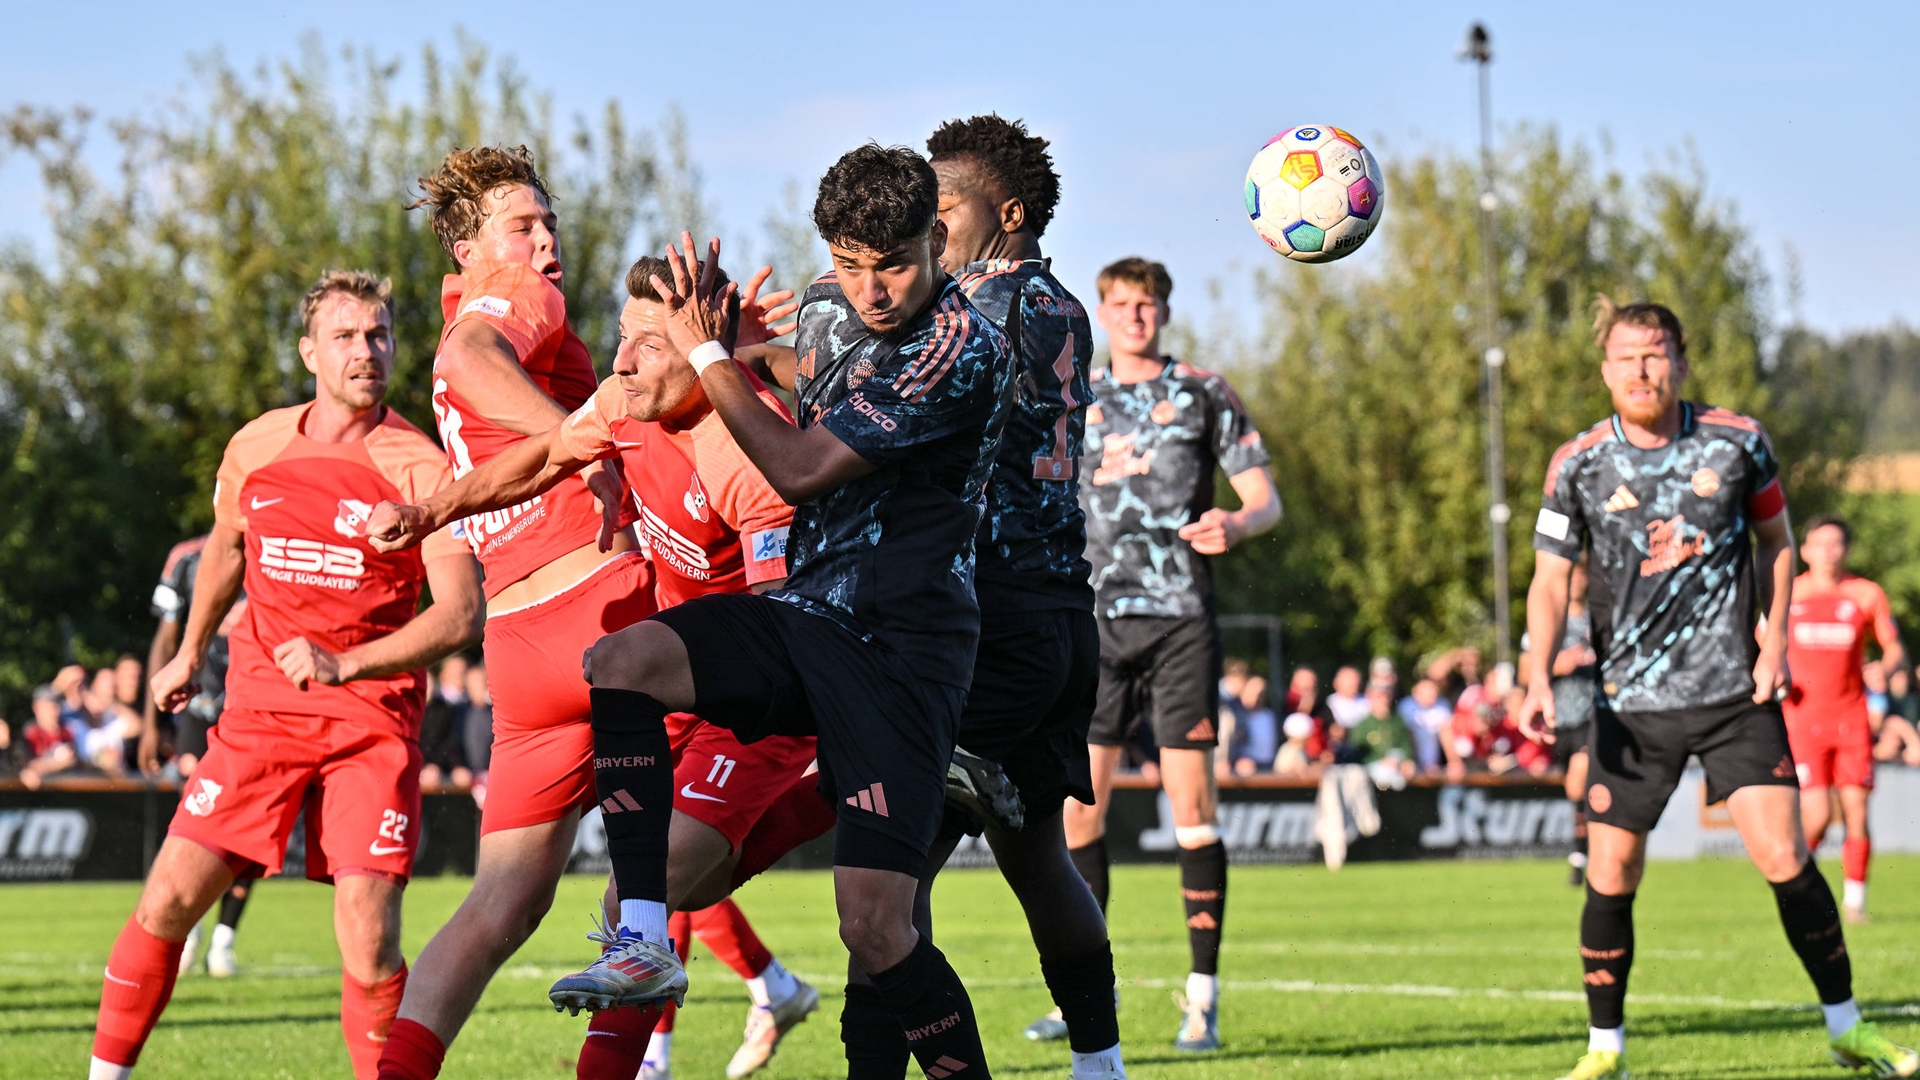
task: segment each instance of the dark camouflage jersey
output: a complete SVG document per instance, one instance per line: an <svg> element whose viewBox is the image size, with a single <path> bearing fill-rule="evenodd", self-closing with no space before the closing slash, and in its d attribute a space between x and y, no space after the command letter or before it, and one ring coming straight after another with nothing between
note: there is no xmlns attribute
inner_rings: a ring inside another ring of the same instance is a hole
<svg viewBox="0 0 1920 1080"><path fill-rule="evenodd" d="M944 281L926 311L896 334L883 337L868 331L831 274L816 281L803 296L795 342L797 414L800 427L824 426L877 469L796 508L788 545L789 576L775 597L835 619L852 631L910 655L919 676L962 688L970 683L979 616L973 588L974 534L984 509L984 489L1010 405L1014 369L1006 337L971 305L955 282Z"/></svg>
<svg viewBox="0 0 1920 1080"><path fill-rule="evenodd" d="M1091 327L1085 309L1050 272L1047 260L983 260L966 266L956 279L978 311L1007 333L1017 362L1016 398L999 446L987 492L987 511L976 537L977 575L983 606L1035 609L1069 607L1087 611L1092 607L1084 514L1079 501L1079 475L1086 407L1093 397L1088 381L1092 351Z"/></svg>
<svg viewBox="0 0 1920 1080"><path fill-rule="evenodd" d="M1098 371L1090 381L1096 400L1088 410L1081 493L1087 517L1088 547L1099 614L1109 618L1133 616L1185 617L1203 615L1212 609L1210 562L1176 534L1214 506L1216 466L1230 477L1267 464L1270 457L1238 396L1221 376L1169 359L1161 375L1126 385L1115 381L1109 368Z"/></svg>
<svg viewBox="0 0 1920 1080"><path fill-rule="evenodd" d="M1616 417L1594 426L1556 451L1547 473L1544 501L1533 538L1535 548L1575 560L1590 537L1590 608L1602 701L1617 711L1671 710L1716 705L1752 695L1752 668L1757 656L1750 528L1785 509L1773 448L1760 424L1746 416L1689 402L1682 404L1682 427L1671 443L1651 450L1629 444Z"/></svg>

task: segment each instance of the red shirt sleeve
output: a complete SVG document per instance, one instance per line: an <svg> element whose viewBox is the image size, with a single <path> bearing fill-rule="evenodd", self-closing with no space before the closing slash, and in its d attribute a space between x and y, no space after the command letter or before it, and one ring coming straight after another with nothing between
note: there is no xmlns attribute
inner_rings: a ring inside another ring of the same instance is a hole
<svg viewBox="0 0 1920 1080"><path fill-rule="evenodd" d="M562 421L559 437L561 447L577 461L591 461L616 455L618 450L612 431L613 425L625 416L625 396L616 377L611 376L600 384L593 396Z"/></svg>
<svg viewBox="0 0 1920 1080"><path fill-rule="evenodd" d="M787 574L786 547L793 512L730 436L716 412L692 430L697 470L708 489L719 514L740 536L747 585L784 578ZM785 408L769 392L762 391L760 396L785 417Z"/></svg>

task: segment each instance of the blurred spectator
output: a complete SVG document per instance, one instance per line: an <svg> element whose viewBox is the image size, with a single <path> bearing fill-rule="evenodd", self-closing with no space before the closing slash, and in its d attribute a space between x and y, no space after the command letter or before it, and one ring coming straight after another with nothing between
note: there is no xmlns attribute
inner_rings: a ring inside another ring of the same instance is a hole
<svg viewBox="0 0 1920 1080"><path fill-rule="evenodd" d="M1473 708L1456 709L1443 745L1447 758L1447 776L1450 782L1458 782L1473 772L1503 774L1519 769L1536 776L1544 774L1552 762L1552 751L1527 739L1508 718L1504 702L1506 692L1512 690L1511 671L1496 669L1482 686Z"/></svg>
<svg viewBox="0 0 1920 1080"><path fill-rule="evenodd" d="M464 679L465 687L466 707L463 724L464 761L470 771L476 774L484 773L489 769L493 732L493 713L485 665L475 664L467 668Z"/></svg>
<svg viewBox="0 0 1920 1080"><path fill-rule="evenodd" d="M0 717L0 776L10 776L18 772L11 727L4 717Z"/></svg>
<svg viewBox="0 0 1920 1080"><path fill-rule="evenodd" d="M136 713L140 712L144 697L144 666L140 660L131 654L123 653L118 659L113 669L115 701Z"/></svg>
<svg viewBox="0 0 1920 1080"><path fill-rule="evenodd" d="M93 725L91 716L85 708L86 676L85 669L76 663L59 669L50 685L58 696L61 723L66 727L76 745L82 743Z"/></svg>
<svg viewBox="0 0 1920 1080"><path fill-rule="evenodd" d="M1311 759L1317 764L1331 764L1345 733L1335 730L1336 725L1320 692L1317 673L1310 668L1302 667L1294 669L1286 696L1287 715L1304 714L1315 722L1315 732L1308 740L1306 749Z"/></svg>
<svg viewBox="0 0 1920 1080"><path fill-rule="evenodd" d="M1391 658L1384 656L1375 656L1370 665L1368 685L1379 685L1387 687L1391 694L1397 690L1397 675Z"/></svg>
<svg viewBox="0 0 1920 1080"><path fill-rule="evenodd" d="M1314 734L1316 727L1314 720L1305 714L1293 713L1287 717L1282 727L1285 740L1277 751L1274 763L1274 772L1280 776L1299 777L1310 775L1314 762L1307 752L1307 740Z"/></svg>
<svg viewBox="0 0 1920 1080"><path fill-rule="evenodd" d="M1246 660L1235 657L1224 660L1222 675L1218 683L1218 718L1217 735L1219 752L1214 755L1213 763L1216 779L1229 779L1233 774L1237 745L1243 738L1243 714L1245 708L1239 699L1252 669Z"/></svg>
<svg viewBox="0 0 1920 1080"><path fill-rule="evenodd" d="M118 700L115 669L102 667L96 671L83 696L83 705L92 723L83 740L78 740L82 756L87 763L110 775L119 775L125 770L127 744L137 741L140 731L140 716Z"/></svg>
<svg viewBox="0 0 1920 1080"><path fill-rule="evenodd" d="M1370 688L1366 698L1368 712L1353 727L1349 735L1351 762L1368 768L1377 785L1382 769L1398 772L1403 780L1413 776L1416 769L1413 740L1404 721L1395 714L1390 690L1385 687Z"/></svg>
<svg viewBox="0 0 1920 1080"><path fill-rule="evenodd" d="M1878 731L1889 711L1889 699L1888 686L1883 665L1878 661L1866 661L1862 667L1862 680L1867 696L1867 705L1870 727Z"/></svg>
<svg viewBox="0 0 1920 1080"><path fill-rule="evenodd" d="M1482 655L1477 648L1469 646L1450 650L1440 655L1428 664L1426 676L1440 687L1442 696L1455 701L1471 687L1479 684L1482 679Z"/></svg>
<svg viewBox="0 0 1920 1080"><path fill-rule="evenodd" d="M1341 667L1335 674L1332 683L1332 691L1327 700L1328 709L1335 723L1351 732L1369 713L1368 697L1363 693L1361 675L1358 669L1350 665Z"/></svg>
<svg viewBox="0 0 1920 1080"><path fill-rule="evenodd" d="M1276 717L1266 701L1267 684L1265 679L1257 675L1251 675L1243 679L1235 710L1238 732L1231 751L1233 773L1238 776L1249 776L1256 772L1271 769L1278 749L1279 733Z"/></svg>
<svg viewBox="0 0 1920 1080"><path fill-rule="evenodd" d="M1452 719L1452 708L1440 695L1439 685L1431 679L1421 679L1413 685L1411 693L1399 703L1398 710L1414 742L1416 765L1422 773L1432 774L1439 771L1442 759L1441 742Z"/></svg>
<svg viewBox="0 0 1920 1080"><path fill-rule="evenodd" d="M79 755L71 732L62 721L63 697L51 684L37 687L33 695L31 722L23 734L32 757L22 771L21 780L31 789L37 789L43 776L71 768L79 762Z"/></svg>
<svg viewBox="0 0 1920 1080"><path fill-rule="evenodd" d="M423 759L421 784L430 787L445 783L466 787L472 782L472 773L467 764L465 741L465 727L470 707L466 684L469 667L463 658L454 654L443 661L437 677L429 676L430 686L420 731L420 747Z"/></svg>

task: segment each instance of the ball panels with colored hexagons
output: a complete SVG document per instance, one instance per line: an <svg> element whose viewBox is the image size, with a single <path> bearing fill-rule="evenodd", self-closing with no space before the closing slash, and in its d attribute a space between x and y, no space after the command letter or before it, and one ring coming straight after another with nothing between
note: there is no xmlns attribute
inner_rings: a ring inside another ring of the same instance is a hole
<svg viewBox="0 0 1920 1080"><path fill-rule="evenodd" d="M1250 222L1264 241L1277 252L1297 261L1322 262L1337 260L1357 250L1378 225L1384 200L1384 179L1376 159L1348 130L1317 123L1288 129L1273 136L1255 156L1247 174L1243 199Z"/></svg>

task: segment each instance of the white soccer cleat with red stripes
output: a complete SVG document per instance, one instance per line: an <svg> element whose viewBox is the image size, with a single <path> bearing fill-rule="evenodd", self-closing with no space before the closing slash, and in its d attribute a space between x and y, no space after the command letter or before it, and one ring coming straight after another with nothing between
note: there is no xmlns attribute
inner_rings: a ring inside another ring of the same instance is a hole
<svg viewBox="0 0 1920 1080"><path fill-rule="evenodd" d="M562 978L550 987L549 998L557 1011L567 1010L576 1016L581 1009L593 1011L630 1006L656 1005L669 1001L682 1005L689 985L683 963L668 944L648 941L624 927L614 929L601 924L598 931L587 936L605 947L599 959L582 972Z"/></svg>

